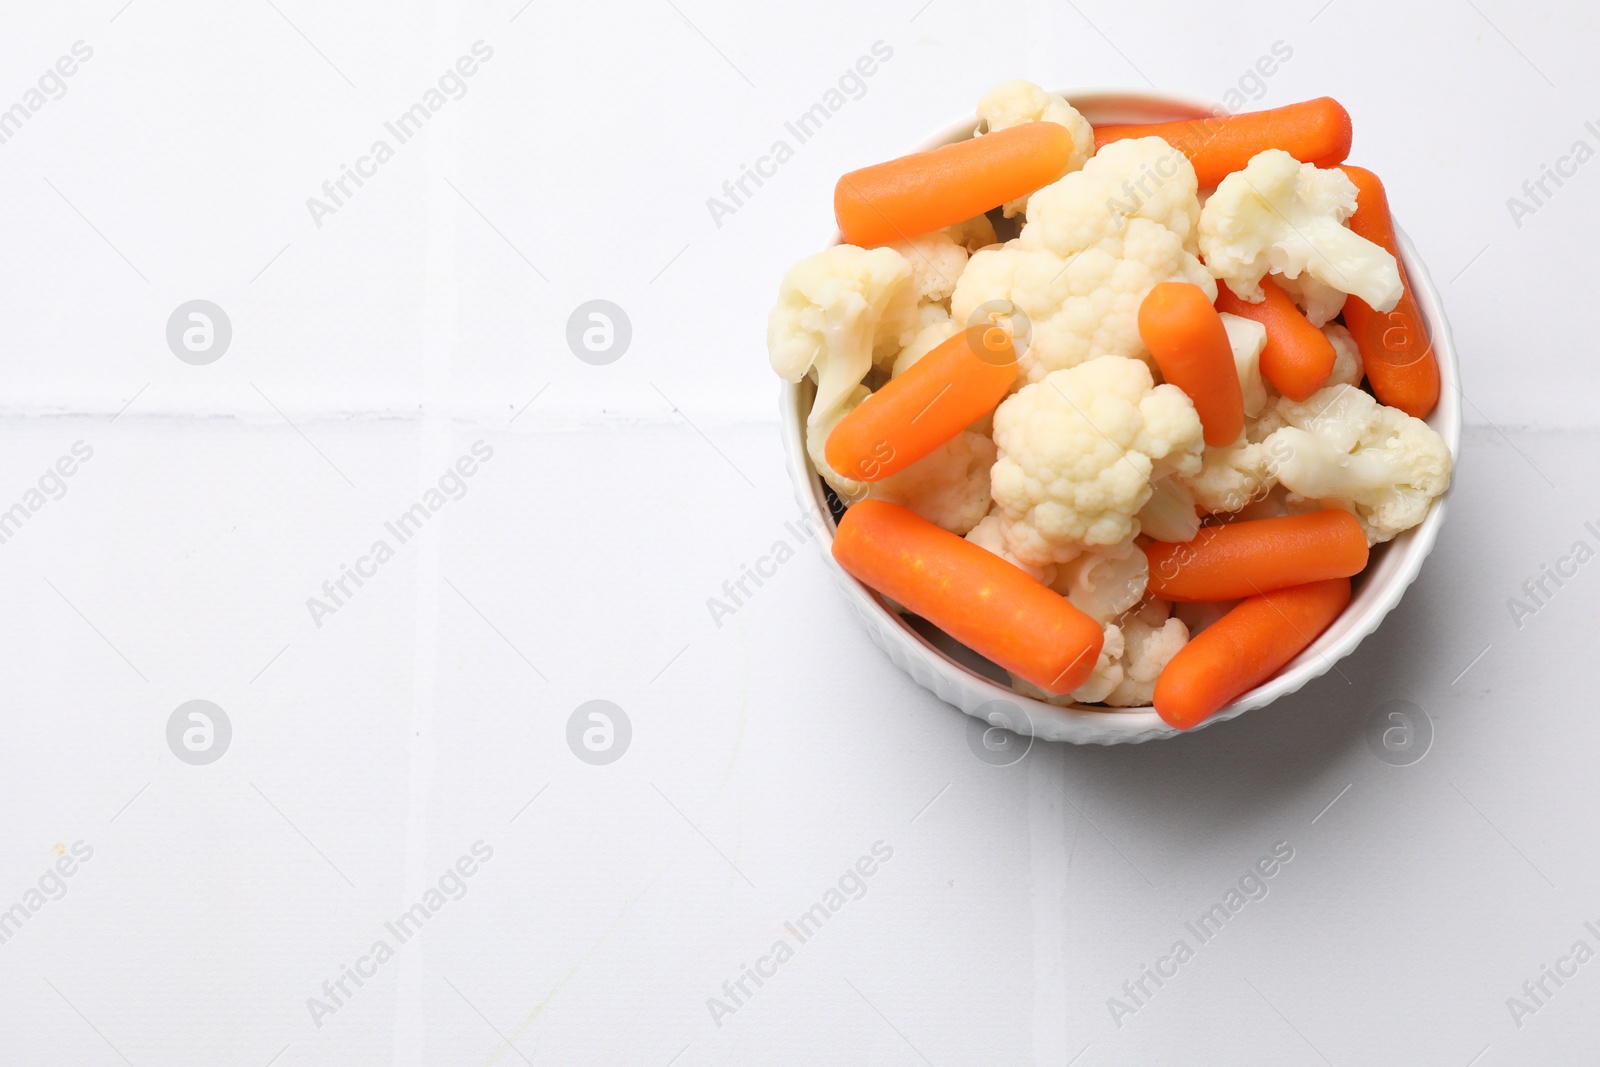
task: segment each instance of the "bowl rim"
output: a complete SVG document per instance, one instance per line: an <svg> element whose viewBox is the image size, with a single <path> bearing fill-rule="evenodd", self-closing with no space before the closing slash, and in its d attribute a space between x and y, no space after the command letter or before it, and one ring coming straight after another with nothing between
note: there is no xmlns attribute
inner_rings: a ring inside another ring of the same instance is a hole
<svg viewBox="0 0 1600 1067"><path fill-rule="evenodd" d="M1425 421L1442 436L1452 456L1452 486L1434 501L1424 521L1377 550L1388 570L1380 587L1368 581L1336 623L1269 680L1234 700L1197 726L1184 732L1167 725L1150 706L1123 709L1053 704L1017 692L953 660L916 631L873 591L844 571L831 555L836 526L804 444L806 383L781 383L779 408L787 468L803 518L813 524L824 562L875 640L901 668L936 695L970 715L1021 734L1076 743L1115 744L1169 738L1233 718L1295 692L1329 670L1374 632L1414 581L1439 537L1459 460L1461 423L1459 361L1440 293L1414 246L1396 219L1395 230L1401 260L1414 298L1430 330L1441 379L1439 404ZM1223 110L1191 98L1139 89L1096 87L1060 91L1077 110L1097 121L1147 121L1199 117ZM910 150L925 151L969 137L978 129L975 115L954 122ZM1004 712L1013 707L1022 713L1020 721ZM843 241L837 230L829 247Z"/></svg>

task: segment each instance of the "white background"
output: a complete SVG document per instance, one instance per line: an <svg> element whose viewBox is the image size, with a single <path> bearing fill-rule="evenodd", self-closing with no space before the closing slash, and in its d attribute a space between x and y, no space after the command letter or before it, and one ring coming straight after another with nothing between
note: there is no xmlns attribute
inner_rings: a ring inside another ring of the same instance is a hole
<svg viewBox="0 0 1600 1067"><path fill-rule="evenodd" d="M1590 1057L1600 1018L1600 961L1586 964L1519 1026L1506 1002L1600 923L1593 644L1599 577L1587 566L1518 627L1506 601L1600 522L1594 333L1597 162L1517 224L1505 202L1581 139L1600 149L1600 13L1573 2L1122 4L949 0L769 5L653 0L621 4L78 0L0 15L0 109L81 40L94 55L1 149L0 510L81 440L94 455L0 551L0 910L21 900L63 849L81 840L94 854L0 949L0 1063L9 1065L722 1064L1550 1064ZM965 718L909 682L867 643L809 546L793 543L763 322L783 269L828 240L836 175L901 151L965 113L992 82L1146 86L1220 100L1280 40L1293 54L1259 87L1259 107L1332 94L1355 116L1355 162L1375 169L1445 296L1462 356L1468 426L1448 525L1418 584L1361 651L1291 700L1179 740L1109 750L1040 745L1003 768L976 758ZM319 628L305 605L478 440L494 449L467 489ZM320 228L305 204L480 39L495 50L455 99ZM1269 888L1120 1026L1107 1005L1279 841L1295 851ZM706 1003L880 840L894 856L755 996L716 1026ZM425 929L318 1027L306 1005L480 839L494 854ZM793 159L718 227L705 205L881 39L894 55ZM166 347L167 316L195 297L226 309L235 338L218 363L191 367ZM617 363L592 367L567 350L567 316L594 297L625 308L634 340ZM167 717L192 698L225 708L234 737L218 763L191 767L167 747ZM591 767L567 747L567 718L588 699L614 700L633 723L623 759ZM1375 758L1367 725L1402 699L1434 735L1425 760L1400 768ZM781 539L799 552L720 628L705 601Z"/></svg>

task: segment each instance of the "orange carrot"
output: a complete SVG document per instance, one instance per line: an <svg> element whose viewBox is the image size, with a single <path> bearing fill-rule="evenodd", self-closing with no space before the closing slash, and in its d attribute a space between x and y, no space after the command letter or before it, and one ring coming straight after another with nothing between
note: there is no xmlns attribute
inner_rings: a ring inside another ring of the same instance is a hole
<svg viewBox="0 0 1600 1067"><path fill-rule="evenodd" d="M1367 566L1368 542L1359 522L1348 511L1332 508L1313 513L1244 521L1204 528L1188 543L1150 542L1144 549L1149 565L1148 590L1164 600L1183 602L1205 602L1236 599L1326 579L1353 576Z"/></svg>
<svg viewBox="0 0 1600 1067"><path fill-rule="evenodd" d="M1361 353L1365 374L1380 402L1424 419L1436 405L1440 389L1439 369L1426 322L1416 303L1402 263L1400 270L1404 293L1391 313L1379 313L1354 295L1345 302L1344 319ZM1354 233L1387 249L1399 262L1400 256L1385 190L1378 176L1361 167L1347 166L1340 167L1358 188L1357 209L1347 222Z"/></svg>
<svg viewBox="0 0 1600 1067"><path fill-rule="evenodd" d="M1016 380L1017 364L1010 336L997 324L974 325L946 340L862 402L838 423L825 442L825 459L835 471L849 478L872 483L895 473L934 450L996 407Z"/></svg>
<svg viewBox="0 0 1600 1067"><path fill-rule="evenodd" d="M1067 693L1081 685L1093 669L1103 642L1103 629L1092 618L1006 560L921 518L907 508L870 498L850 507L840 522L831 552L840 565L858 580L924 618L964 644L1008 670L1053 694Z"/></svg>
<svg viewBox="0 0 1600 1067"><path fill-rule="evenodd" d="M1300 161L1327 168L1345 160L1351 147L1352 129L1349 114L1335 99L1324 97L1262 111L1233 114L1217 114L1200 119L1144 124L1118 124L1095 127L1096 150L1113 141L1158 135L1189 158L1194 166L1200 188L1216 187L1226 175L1243 169L1254 155L1274 147L1286 151Z"/></svg>
<svg viewBox="0 0 1600 1067"><path fill-rule="evenodd" d="M1310 644L1336 619L1351 599L1350 579L1340 577L1292 587L1245 599L1219 620L1200 632L1171 659L1158 678L1152 702L1162 720L1180 730L1191 729L1230 702L1268 679Z"/></svg>
<svg viewBox="0 0 1600 1067"><path fill-rule="evenodd" d="M1263 375L1278 391L1296 401L1304 401L1325 384L1335 365L1336 353L1330 340L1302 314L1288 295L1269 277L1264 277L1260 284L1266 299L1257 303L1248 303L1235 296L1225 283L1219 282L1217 306L1219 311L1251 319L1266 327L1267 339L1260 356L1260 368Z"/></svg>
<svg viewBox="0 0 1600 1067"><path fill-rule="evenodd" d="M868 247L911 238L969 219L1054 182L1067 171L1075 147L1070 132L1057 123L1040 121L1026 123L925 152L906 156L844 174L836 185L833 207L845 242Z"/></svg>
<svg viewBox="0 0 1600 1067"><path fill-rule="evenodd" d="M1244 419L1242 389L1226 330L1212 302L1198 286L1183 282L1161 282L1149 292L1139 307L1137 323L1141 339L1151 352L1166 381L1181 388L1194 403L1204 431L1205 443L1210 446L1230 446L1242 432Z"/></svg>

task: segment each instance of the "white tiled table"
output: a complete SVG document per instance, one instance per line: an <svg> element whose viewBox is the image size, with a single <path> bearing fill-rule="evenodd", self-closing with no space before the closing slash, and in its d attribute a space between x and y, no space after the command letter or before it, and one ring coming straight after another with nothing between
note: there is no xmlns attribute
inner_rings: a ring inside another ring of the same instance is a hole
<svg viewBox="0 0 1600 1067"><path fill-rule="evenodd" d="M0 150L6 211L0 511L22 502L61 456L93 449L1 545L0 1064L147 1065L1045 1063L1581 1063L1600 1019L1600 962L1588 961L1518 1021L1506 1003L1583 941L1600 951L1593 671L1598 573L1589 562L1520 621L1507 602L1600 524L1593 329L1596 167L1586 164L1518 227L1505 201L1585 137L1599 15L1576 5L1257 5L1246 10L913 0L862 14L839 2L776 12L730 4L463 4L101 2L0 16L0 111L82 39L94 53ZM897 673L870 644L792 529L761 331L781 269L824 241L835 174L919 140L1005 76L1051 84L1143 84L1220 97L1278 40L1293 52L1263 84L1263 106L1329 92L1356 116L1358 160L1385 174L1399 216L1443 286L1463 355L1469 425L1448 525L1418 584L1358 654L1287 702L1179 740L1117 750L1038 745L1006 767L976 757L964 718ZM481 39L494 55L319 228L306 204ZM893 57L719 227L706 206L880 39ZM591 298L625 308L633 342L614 364L586 365L566 349L567 316ZM174 307L199 297L225 309L234 339L214 364L181 363L163 336ZM220 760L192 766L168 747L167 720L191 699L223 708L232 736ZM568 746L568 719L588 700L614 702L632 728L621 759L590 765ZM1425 712L1433 737L1421 762L1395 767L1375 757L1366 730L1396 700ZM780 541L795 552L731 616L716 620L706 602ZM403 542L390 529L477 441L490 450ZM1291 856L1216 933L1192 928L1274 848ZM1183 939L1191 950L1161 986L1143 975ZM336 605L322 587L361 565Z"/></svg>

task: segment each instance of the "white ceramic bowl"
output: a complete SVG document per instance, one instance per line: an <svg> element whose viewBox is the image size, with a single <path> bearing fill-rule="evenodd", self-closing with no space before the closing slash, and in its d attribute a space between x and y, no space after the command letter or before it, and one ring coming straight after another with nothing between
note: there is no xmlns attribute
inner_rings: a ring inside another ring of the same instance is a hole
<svg viewBox="0 0 1600 1067"><path fill-rule="evenodd" d="M1061 707L1018 694L1007 686L1005 672L921 621L915 624L888 609L876 594L845 572L831 557L833 523L821 482L804 450L804 424L813 393L809 382L782 386L780 409L787 464L801 510L818 522L820 549L839 586L874 640L903 671L943 700L989 723L1048 740L1104 744L1131 743L1177 735L1151 708L1108 709L1085 706ZM1205 725L1229 719L1298 690L1352 652L1400 600L1433 547L1446 513L1446 498L1436 500L1423 524L1374 549L1349 606L1328 630L1273 678L1220 710ZM1444 438L1454 458L1459 458L1460 416L1457 357L1439 293L1407 237L1396 226L1401 255L1415 299L1429 325L1441 375L1440 402L1427 421ZM1062 93L1091 123L1148 122L1204 116L1212 109L1196 101L1138 91L1090 89ZM957 123L913 150L927 150L970 137L976 127L976 117Z"/></svg>

